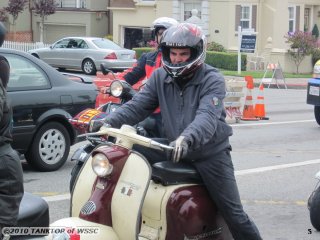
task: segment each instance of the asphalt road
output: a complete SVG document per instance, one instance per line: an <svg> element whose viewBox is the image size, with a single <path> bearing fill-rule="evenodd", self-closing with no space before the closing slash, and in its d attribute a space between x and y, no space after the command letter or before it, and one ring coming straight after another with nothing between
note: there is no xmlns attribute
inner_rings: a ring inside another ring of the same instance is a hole
<svg viewBox="0 0 320 240"><path fill-rule="evenodd" d="M320 233L313 228L310 222L306 202L316 183L314 176L320 169L319 146L319 139L320 129L314 119L312 106L306 104L306 90L289 90L265 89L265 100L267 116L271 119L266 121L232 123L234 134L230 139L233 149L232 153L236 176L242 201L245 209L248 214L256 223L264 239L269 240L313 240L320 239ZM24 163L24 170L25 190L44 197L49 202L50 210L50 222L69 215L68 189L71 169L75 163L68 161L59 171L46 173L35 172ZM82 143L72 147L72 152Z"/></svg>

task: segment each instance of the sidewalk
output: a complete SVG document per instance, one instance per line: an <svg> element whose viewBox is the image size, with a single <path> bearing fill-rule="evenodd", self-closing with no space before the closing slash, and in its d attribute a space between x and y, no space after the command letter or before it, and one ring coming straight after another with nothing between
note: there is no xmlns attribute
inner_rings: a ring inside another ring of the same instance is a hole
<svg viewBox="0 0 320 240"><path fill-rule="evenodd" d="M286 78L285 81L288 89L307 89L307 87L309 79L305 78ZM225 79L235 79L244 80L244 77L230 76L225 76ZM285 89L284 82L284 81L280 80L278 81L279 89ZM255 87L258 87L260 85L261 79L254 79L254 83ZM270 85L270 88L278 88L277 84L276 86L274 79L273 81ZM268 87L268 83L265 83L264 86L267 87Z"/></svg>

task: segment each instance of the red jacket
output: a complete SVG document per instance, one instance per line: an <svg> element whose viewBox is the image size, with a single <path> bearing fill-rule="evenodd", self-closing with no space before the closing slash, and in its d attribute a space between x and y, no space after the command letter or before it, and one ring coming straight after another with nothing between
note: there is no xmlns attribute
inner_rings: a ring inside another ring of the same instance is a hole
<svg viewBox="0 0 320 240"><path fill-rule="evenodd" d="M161 65L161 58L162 56L161 51L157 50L158 51L149 52L142 55L139 59L135 67L132 68L131 71L127 72L123 77L127 83L128 82L131 85L133 85L140 81L146 80L149 79L154 70L160 67Z"/></svg>
<svg viewBox="0 0 320 240"><path fill-rule="evenodd" d="M158 51L149 52L142 55L139 59L136 66L132 68L132 70L122 77L126 80L124 81L128 82L131 85L133 85L140 81L143 81L148 80L154 71L156 69L160 67L161 67L161 60L162 54L160 50L156 50ZM161 109L157 108L154 113L159 113Z"/></svg>

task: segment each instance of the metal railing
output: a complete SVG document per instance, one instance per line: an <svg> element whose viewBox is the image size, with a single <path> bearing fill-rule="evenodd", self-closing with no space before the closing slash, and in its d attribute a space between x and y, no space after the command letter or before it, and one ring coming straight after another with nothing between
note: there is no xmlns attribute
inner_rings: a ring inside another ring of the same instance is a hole
<svg viewBox="0 0 320 240"><path fill-rule="evenodd" d="M48 47L52 44L45 44L41 42L30 43L26 42L18 42L8 41L4 41L3 46L1 47L6 48L13 49L22 51L26 52L32 49L42 48L44 47Z"/></svg>

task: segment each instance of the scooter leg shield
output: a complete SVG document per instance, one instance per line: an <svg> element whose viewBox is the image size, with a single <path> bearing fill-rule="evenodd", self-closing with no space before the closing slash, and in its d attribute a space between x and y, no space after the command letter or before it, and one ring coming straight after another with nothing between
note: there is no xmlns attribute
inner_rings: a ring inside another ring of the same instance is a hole
<svg viewBox="0 0 320 240"><path fill-rule="evenodd" d="M80 211L83 206L90 197L92 191L92 187L94 182L95 181L97 176L96 175L92 170L91 163L92 165L92 157L91 157L83 164L85 164L82 168L78 177L76 184L73 189L71 200L71 216L75 217L79 216Z"/></svg>

